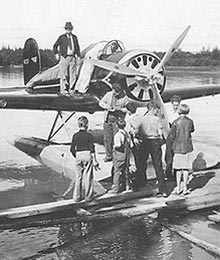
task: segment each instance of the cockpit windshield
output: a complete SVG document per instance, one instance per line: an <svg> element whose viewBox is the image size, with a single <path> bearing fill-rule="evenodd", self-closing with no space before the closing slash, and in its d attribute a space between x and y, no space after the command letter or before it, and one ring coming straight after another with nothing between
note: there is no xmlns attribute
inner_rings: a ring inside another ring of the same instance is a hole
<svg viewBox="0 0 220 260"><path fill-rule="evenodd" d="M117 40L112 40L108 42L103 49L103 54L107 55L108 56L112 54L117 52L121 52L125 50L124 44L121 41Z"/></svg>

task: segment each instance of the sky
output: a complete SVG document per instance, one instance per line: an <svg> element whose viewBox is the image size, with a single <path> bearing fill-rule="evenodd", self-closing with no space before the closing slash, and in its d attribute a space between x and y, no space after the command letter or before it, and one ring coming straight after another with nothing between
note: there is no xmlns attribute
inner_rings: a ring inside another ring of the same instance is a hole
<svg viewBox="0 0 220 260"><path fill-rule="evenodd" d="M77 35L82 49L91 43L106 40L118 39L122 41L127 49L137 48L152 51L166 51L188 25L192 26L189 32L181 46L181 50L195 52L200 51L203 47L212 49L216 47L220 48L220 0L0 0L0 49L2 46L19 47L23 47L25 40L30 37L35 38L38 43L39 47L43 49L47 48L51 49L54 43L60 34L64 33L64 26L66 21L71 21L74 26L73 33Z"/></svg>

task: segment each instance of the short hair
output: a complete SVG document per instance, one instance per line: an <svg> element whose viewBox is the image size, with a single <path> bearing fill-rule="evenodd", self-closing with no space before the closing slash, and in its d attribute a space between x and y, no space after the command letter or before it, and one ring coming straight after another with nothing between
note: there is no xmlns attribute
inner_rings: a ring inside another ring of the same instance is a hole
<svg viewBox="0 0 220 260"><path fill-rule="evenodd" d="M88 122L89 122L87 117L83 116L80 116L78 119L78 127L81 128L87 128L88 126Z"/></svg>
<svg viewBox="0 0 220 260"><path fill-rule="evenodd" d="M119 118L117 121L117 125L119 129L124 129L126 125L126 121L122 118Z"/></svg>
<svg viewBox="0 0 220 260"><path fill-rule="evenodd" d="M128 102L125 107L127 107L125 108L133 114L136 112L137 108L137 106L132 102Z"/></svg>
<svg viewBox="0 0 220 260"><path fill-rule="evenodd" d="M179 95L173 95L170 100L171 103L176 102L180 103L182 99L181 98Z"/></svg>
<svg viewBox="0 0 220 260"><path fill-rule="evenodd" d="M179 115L183 114L184 115L189 114L190 110L189 106L186 104L180 104L179 108L178 109L178 114L181 114Z"/></svg>
<svg viewBox="0 0 220 260"><path fill-rule="evenodd" d="M147 107L148 111L154 109L160 109L160 106L156 103L153 101L151 101L147 103Z"/></svg>

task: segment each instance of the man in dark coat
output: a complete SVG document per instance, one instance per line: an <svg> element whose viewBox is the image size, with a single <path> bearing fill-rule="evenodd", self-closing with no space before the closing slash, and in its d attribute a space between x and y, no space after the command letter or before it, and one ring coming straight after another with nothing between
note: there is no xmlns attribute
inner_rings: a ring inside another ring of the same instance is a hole
<svg viewBox="0 0 220 260"><path fill-rule="evenodd" d="M65 27L66 33L59 36L53 47L53 50L56 56L56 59L60 61L59 64L60 89L60 93L65 95L68 94L68 90L73 87L75 80L76 80L77 66L79 62L80 54L80 49L77 36L73 34L72 33L73 27L71 23L72 22L66 22Z"/></svg>

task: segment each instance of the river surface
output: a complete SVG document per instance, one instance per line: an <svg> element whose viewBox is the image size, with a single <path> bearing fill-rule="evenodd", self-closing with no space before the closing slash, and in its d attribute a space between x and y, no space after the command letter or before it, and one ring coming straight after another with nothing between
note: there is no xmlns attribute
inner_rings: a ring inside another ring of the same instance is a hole
<svg viewBox="0 0 220 260"><path fill-rule="evenodd" d="M41 260L58 259L101 259L105 260L120 259L132 260L145 259L157 260L162 259L183 260L187 259L204 260L213 260L217 258L185 240L161 225L157 218L140 217L135 219L93 221L93 222L40 227L4 229L0 230L0 260L37 259ZM56 113L52 111L48 112L21 110L0 110L0 117L1 126L0 145L0 209L15 207L53 201L53 193L59 194L65 190L68 184L66 179L43 166L33 159L14 148L9 142L16 136L33 136L46 138L48 134ZM195 119L196 129L195 139L202 141L206 145L211 145L214 152L218 155L220 143L219 131L220 127L220 118L219 97L207 97L202 99L187 101L191 108L191 117ZM200 87L204 84L220 84L220 72L216 70L174 69L168 69L167 88L190 86L196 86ZM0 87L9 86L18 86L23 85L22 68L0 68ZM190 222L191 228L196 234L210 225L202 213L178 219L179 224L185 225ZM208 242L211 236L215 243L219 236L219 231L213 228L203 235ZM91 123L90 127L100 127L102 123L100 119L100 114L89 115ZM199 114L204 120L196 120L195 116ZM61 134L56 138L65 140L65 137Z"/></svg>

